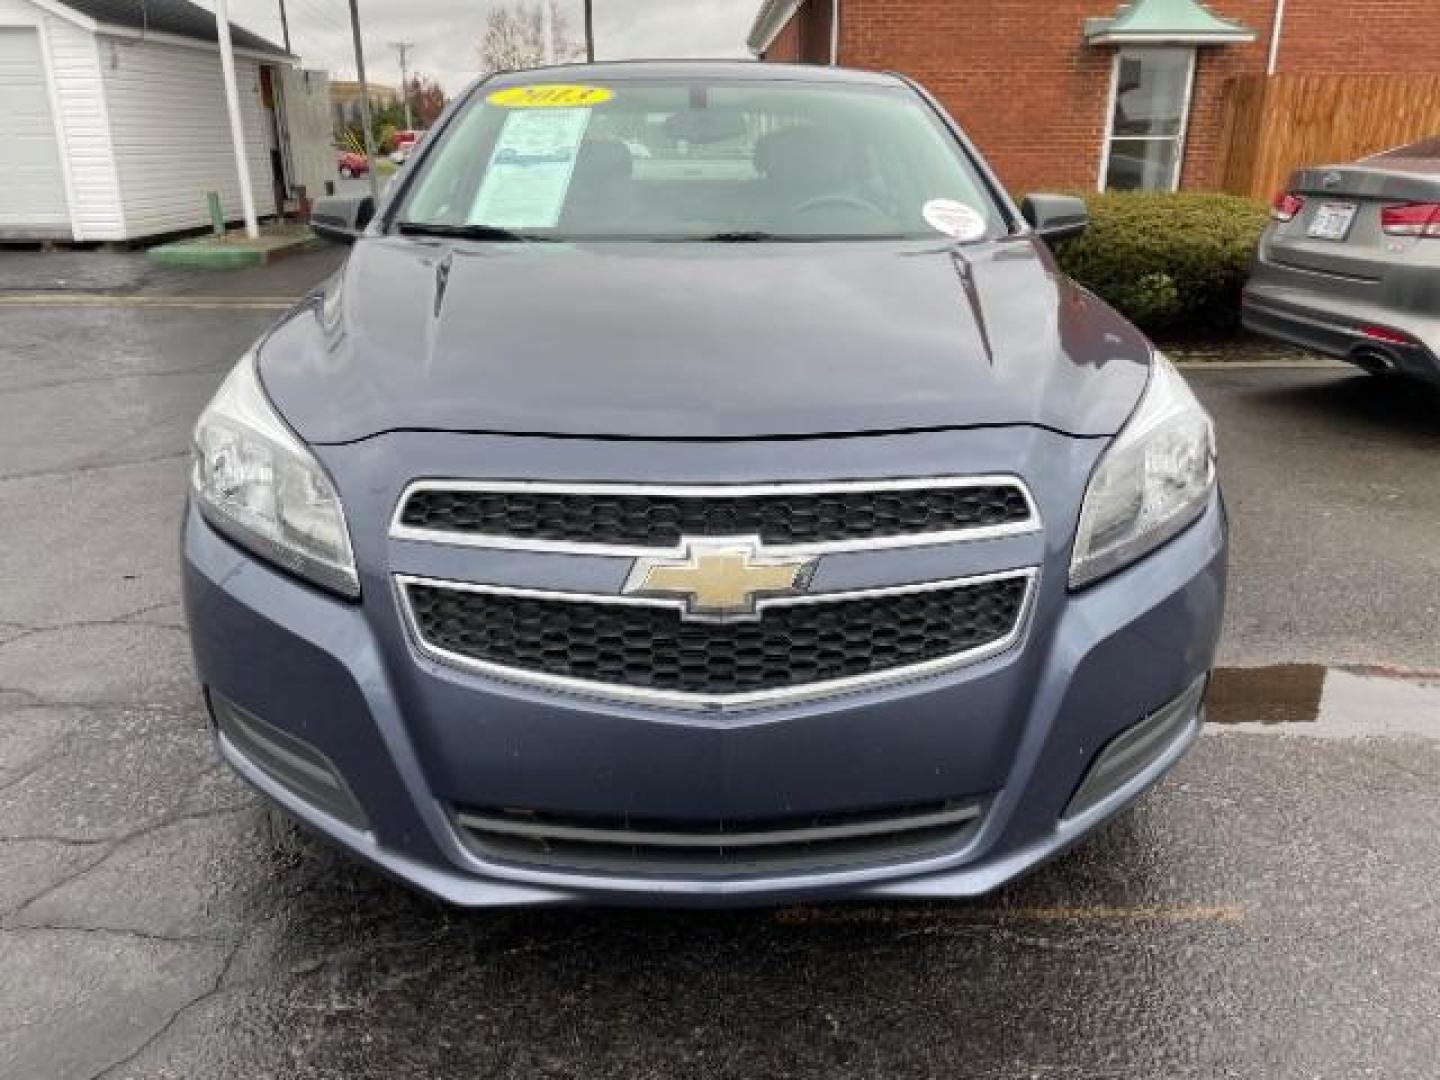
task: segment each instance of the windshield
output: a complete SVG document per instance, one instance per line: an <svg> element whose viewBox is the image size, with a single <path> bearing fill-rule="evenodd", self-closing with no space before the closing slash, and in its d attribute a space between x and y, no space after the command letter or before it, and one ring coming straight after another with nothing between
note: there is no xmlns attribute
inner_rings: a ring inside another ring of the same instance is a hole
<svg viewBox="0 0 1440 1080"><path fill-rule="evenodd" d="M445 231L493 238L578 239L776 240L903 238L979 239L1005 232L1004 219L961 147L933 112L913 91L898 85L672 79L649 81L627 79L571 85L535 84L496 89L481 87L445 130L436 151L426 157L395 220L407 231Z"/></svg>

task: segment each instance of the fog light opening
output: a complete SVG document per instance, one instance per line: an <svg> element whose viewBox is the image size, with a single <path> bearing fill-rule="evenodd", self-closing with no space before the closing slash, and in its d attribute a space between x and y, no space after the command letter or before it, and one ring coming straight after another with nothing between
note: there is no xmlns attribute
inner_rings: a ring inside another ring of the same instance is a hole
<svg viewBox="0 0 1440 1080"><path fill-rule="evenodd" d="M207 695L215 725L228 744L259 770L304 802L354 828L368 831L368 819L340 772L322 752L303 740L264 721L212 690Z"/></svg>
<svg viewBox="0 0 1440 1080"><path fill-rule="evenodd" d="M1164 754L1186 730L1199 708L1208 679L1208 674L1196 681L1179 696L1113 737L1097 755L1062 814L1062 819L1072 818L1090 809L1137 777Z"/></svg>

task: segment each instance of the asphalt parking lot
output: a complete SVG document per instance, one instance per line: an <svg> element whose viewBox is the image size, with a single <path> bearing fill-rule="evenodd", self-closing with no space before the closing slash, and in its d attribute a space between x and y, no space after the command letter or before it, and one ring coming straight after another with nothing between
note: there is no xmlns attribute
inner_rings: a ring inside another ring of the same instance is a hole
<svg viewBox="0 0 1440 1080"><path fill-rule="evenodd" d="M844 906L704 914L570 909L463 914L422 899L269 820L213 755L191 673L179 602L175 546L191 421L236 356L335 255L319 251L262 273L214 277L137 268L134 256L0 255L0 1078L455 1077L1435 1077L1440 1043L1440 394L1321 366L1214 366L1186 371L1218 420L1234 540L1231 605L1209 731L1186 762L1146 801L1091 842L1001 894L972 904Z"/></svg>

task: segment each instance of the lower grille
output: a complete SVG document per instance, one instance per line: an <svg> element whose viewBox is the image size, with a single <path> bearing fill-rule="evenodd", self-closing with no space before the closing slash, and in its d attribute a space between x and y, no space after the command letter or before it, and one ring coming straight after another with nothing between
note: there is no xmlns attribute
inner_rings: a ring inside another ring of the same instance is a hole
<svg viewBox="0 0 1440 1080"><path fill-rule="evenodd" d="M913 860L957 848L975 832L982 817L982 802L975 800L940 802L883 811L740 823L581 818L517 810L458 810L453 817L467 846L481 858L568 871L662 876L741 877L760 874L797 873Z"/></svg>
<svg viewBox="0 0 1440 1080"><path fill-rule="evenodd" d="M517 590L402 578L401 585L420 644L442 658L503 676L614 696L665 701L684 706L739 704L848 688L861 680L899 677L990 655L1008 646L1018 634L1034 573L1026 570L978 578L859 593L773 599L755 621L725 624L689 622L670 604Z"/></svg>

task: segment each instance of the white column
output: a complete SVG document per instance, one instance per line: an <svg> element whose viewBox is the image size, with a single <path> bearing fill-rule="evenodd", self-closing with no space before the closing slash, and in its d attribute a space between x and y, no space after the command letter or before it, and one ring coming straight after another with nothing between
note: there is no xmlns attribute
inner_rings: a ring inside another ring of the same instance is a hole
<svg viewBox="0 0 1440 1080"><path fill-rule="evenodd" d="M227 0L216 0L217 33L232 141L240 187L245 230L250 239L258 238L259 234L240 109L228 15Z"/></svg>

